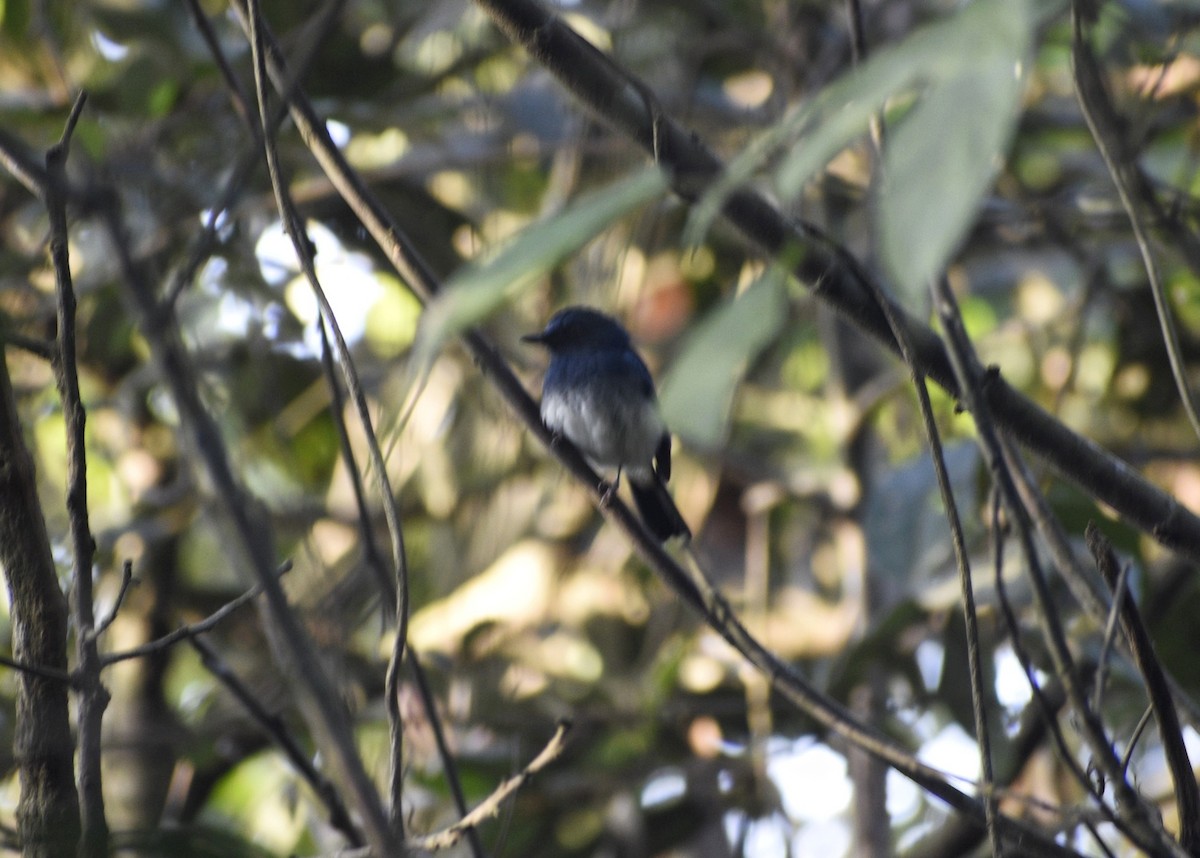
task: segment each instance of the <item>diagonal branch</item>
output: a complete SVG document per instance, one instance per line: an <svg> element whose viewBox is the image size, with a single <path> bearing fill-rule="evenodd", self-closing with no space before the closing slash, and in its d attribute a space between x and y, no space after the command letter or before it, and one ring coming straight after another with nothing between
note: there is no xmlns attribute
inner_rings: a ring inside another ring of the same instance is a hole
<svg viewBox="0 0 1200 858"><path fill-rule="evenodd" d="M718 178L724 165L693 133L646 102L643 85L534 0L476 0L483 10L516 42L523 46L587 107L649 152L670 176L675 192L692 200ZM1164 545L1200 562L1200 518L1111 454L1077 434L997 376L985 389L986 402L998 426L1019 440L1063 476ZM900 346L866 282L871 278L855 258L815 227L788 217L756 191L742 189L731 194L723 207L724 217L764 254L778 259L798 247L804 254L792 273L851 322L897 355ZM932 330L895 305L895 316L906 327L920 371L956 397L962 395L943 342Z"/></svg>
<svg viewBox="0 0 1200 858"><path fill-rule="evenodd" d="M1083 32L1080 0L1072 3L1072 55L1078 99L1086 122L1116 188L1140 254L1157 313L1172 374L1182 403L1194 432L1200 437L1200 405L1187 378L1178 331L1153 250L1150 245L1142 211L1138 208L1138 198L1153 197L1145 178L1133 165L1117 114L1106 91L1100 69Z"/></svg>
<svg viewBox="0 0 1200 858"><path fill-rule="evenodd" d="M1135 662L1145 681L1152 711L1157 721L1166 759L1174 782L1178 817L1180 821L1180 845L1191 855L1200 854L1200 792L1184 741L1182 729L1165 674L1156 654L1153 642L1131 594L1122 589L1116 589L1124 577L1118 570L1117 558L1110 543L1093 523L1089 522L1086 533L1089 548L1106 581L1114 588L1113 599L1119 610L1118 616Z"/></svg>

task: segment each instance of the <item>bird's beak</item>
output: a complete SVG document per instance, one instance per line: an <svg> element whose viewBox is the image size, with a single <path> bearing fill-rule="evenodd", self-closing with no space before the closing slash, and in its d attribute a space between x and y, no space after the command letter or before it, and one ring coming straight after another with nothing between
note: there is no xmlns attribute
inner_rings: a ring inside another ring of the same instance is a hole
<svg viewBox="0 0 1200 858"><path fill-rule="evenodd" d="M521 337L521 341L530 343L540 344L545 341L545 332L538 332L536 333L528 334Z"/></svg>

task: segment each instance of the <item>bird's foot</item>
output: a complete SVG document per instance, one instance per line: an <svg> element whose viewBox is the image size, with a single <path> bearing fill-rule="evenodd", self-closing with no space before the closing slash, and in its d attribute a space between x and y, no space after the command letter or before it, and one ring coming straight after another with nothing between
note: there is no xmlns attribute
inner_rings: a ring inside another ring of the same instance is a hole
<svg viewBox="0 0 1200 858"><path fill-rule="evenodd" d="M601 494L599 502L602 507L607 507L615 496L619 487L621 474L620 470L618 470L615 480L611 483L601 480L597 487Z"/></svg>

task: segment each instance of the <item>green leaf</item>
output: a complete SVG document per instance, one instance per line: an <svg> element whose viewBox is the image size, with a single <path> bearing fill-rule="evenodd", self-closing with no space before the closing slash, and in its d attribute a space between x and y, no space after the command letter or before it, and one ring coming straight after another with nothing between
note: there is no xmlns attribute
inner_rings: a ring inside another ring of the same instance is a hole
<svg viewBox="0 0 1200 858"><path fill-rule="evenodd" d="M423 375L446 340L488 317L493 312L536 283L551 270L623 215L664 193L668 184L659 169L649 168L579 200L557 215L529 226L503 247L483 260L469 264L453 276L422 316L414 349L415 365Z"/></svg>
<svg viewBox="0 0 1200 858"><path fill-rule="evenodd" d="M713 312L695 329L662 385L661 406L667 424L690 443L703 448L715 448L722 444L727 436L735 391L750 362L776 337L787 319L786 270L774 265L741 295Z"/></svg>
<svg viewBox="0 0 1200 858"><path fill-rule="evenodd" d="M727 168L720 181L695 206L684 237L696 243L730 192L779 154L783 156L774 173L775 189L784 200L794 200L834 156L866 134L871 118L886 109L900 116L888 128L880 193L879 240L883 261L907 295L923 294L930 278L937 274L972 224L972 214L995 174L1015 124L1021 91L1021 73L1030 51L1034 17L1029 0L975 0L955 15L922 28L901 43L877 53L860 67L845 75L753 141Z"/></svg>
<svg viewBox="0 0 1200 858"><path fill-rule="evenodd" d="M978 0L954 19L946 66L889 139L884 162L884 181L880 198L879 239L882 258L905 296L924 294L930 280L937 276L974 223L974 214L997 171L1015 125L1022 88L1021 69L1029 51L1032 17L1025 0Z"/></svg>

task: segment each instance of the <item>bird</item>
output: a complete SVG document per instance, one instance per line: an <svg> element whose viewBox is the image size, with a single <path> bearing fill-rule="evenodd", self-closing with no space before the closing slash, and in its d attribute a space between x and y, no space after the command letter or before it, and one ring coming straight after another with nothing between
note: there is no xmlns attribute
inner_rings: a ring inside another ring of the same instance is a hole
<svg viewBox="0 0 1200 858"><path fill-rule="evenodd" d="M634 503L645 526L662 543L676 536L689 541L692 534L666 487L671 471L671 437L660 415L653 379L643 360L633 348L629 333L615 318L589 307L573 306L557 311L542 331L522 337L522 341L543 346L551 356L544 378L540 411L543 422L555 436L567 438L595 465L604 469L616 468L616 480L606 488L602 501L607 503L619 485L622 473L627 474Z"/></svg>

